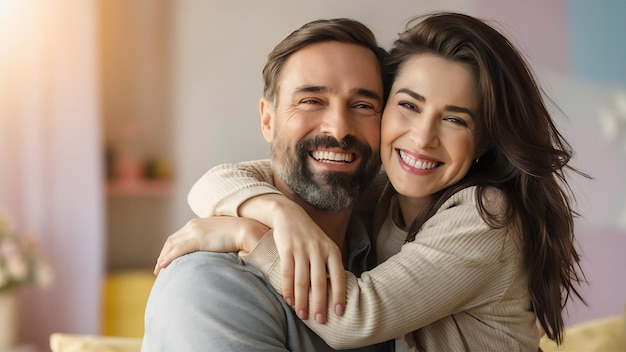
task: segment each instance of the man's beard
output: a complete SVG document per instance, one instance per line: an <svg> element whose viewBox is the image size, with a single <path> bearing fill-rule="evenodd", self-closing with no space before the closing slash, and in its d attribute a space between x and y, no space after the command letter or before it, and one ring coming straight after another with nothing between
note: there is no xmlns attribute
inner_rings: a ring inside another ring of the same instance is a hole
<svg viewBox="0 0 626 352"><path fill-rule="evenodd" d="M276 138L272 146L272 159L274 168L278 175L296 195L315 208L322 211L334 212L351 206L375 177L380 167L380 157L378 149L374 151L368 144L359 142L355 137L349 135L340 141L330 136L320 136L312 138L305 138L299 141L294 148L282 142L281 138ZM353 172L328 171L314 174L308 167L309 151L321 148L341 148L347 151L355 148L359 151L360 157L358 168Z"/></svg>

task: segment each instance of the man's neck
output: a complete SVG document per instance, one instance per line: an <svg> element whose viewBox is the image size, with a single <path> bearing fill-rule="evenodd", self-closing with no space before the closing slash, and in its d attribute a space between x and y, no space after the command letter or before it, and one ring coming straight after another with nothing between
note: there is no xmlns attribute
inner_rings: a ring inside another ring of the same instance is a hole
<svg viewBox="0 0 626 352"><path fill-rule="evenodd" d="M302 207L312 219L343 251L345 242L345 238L348 225L352 211L352 207L347 208L334 212L321 211L313 207L308 203L303 200L284 184L283 184L275 174L275 186L287 197Z"/></svg>
<svg viewBox="0 0 626 352"><path fill-rule="evenodd" d="M342 249L344 248L345 239L348 225L352 211L352 207L333 212L328 212L317 210L297 197L297 199L291 199L301 205L307 213L318 226Z"/></svg>

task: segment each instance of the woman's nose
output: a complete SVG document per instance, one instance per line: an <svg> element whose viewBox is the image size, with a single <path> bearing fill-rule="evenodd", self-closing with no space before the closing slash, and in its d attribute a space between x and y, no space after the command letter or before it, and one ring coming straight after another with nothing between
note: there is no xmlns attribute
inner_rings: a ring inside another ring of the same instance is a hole
<svg viewBox="0 0 626 352"><path fill-rule="evenodd" d="M423 115L416 119L412 129L411 135L416 144L420 148L432 148L438 146L439 142L438 124L437 123L438 119L433 117Z"/></svg>

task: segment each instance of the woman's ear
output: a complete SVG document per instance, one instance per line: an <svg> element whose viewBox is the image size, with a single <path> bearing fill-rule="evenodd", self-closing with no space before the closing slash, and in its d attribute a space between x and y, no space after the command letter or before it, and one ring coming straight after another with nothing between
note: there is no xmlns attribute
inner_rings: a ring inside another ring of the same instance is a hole
<svg viewBox="0 0 626 352"><path fill-rule="evenodd" d="M274 133L273 128L274 130L274 109L273 104L264 97L260 99L259 108L261 120L261 126L263 135L265 140L269 143L273 142Z"/></svg>

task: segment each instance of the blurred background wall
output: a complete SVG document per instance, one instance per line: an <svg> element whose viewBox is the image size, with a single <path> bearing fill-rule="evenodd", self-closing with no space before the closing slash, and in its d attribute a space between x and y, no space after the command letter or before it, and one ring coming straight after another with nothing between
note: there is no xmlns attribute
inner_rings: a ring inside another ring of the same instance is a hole
<svg viewBox="0 0 626 352"><path fill-rule="evenodd" d="M45 289L25 285L18 290L22 303L19 308L20 340L46 347L49 333L54 330L93 332L100 329L100 284L105 271L105 239L102 146L102 129L99 70L97 3L93 1L15 1L0 0L0 106L0 209L10 214L17 231L31 232L53 269L55 276L53 286Z"/></svg>
<svg viewBox="0 0 626 352"><path fill-rule="evenodd" d="M622 0L562 0L540 1L462 0L430 1L322 0L311 2L270 0L260 1L226 0L0 0L0 121L0 206L8 209L20 226L32 229L55 268L55 286L45 290L30 288L20 292L22 300L20 340L45 347L50 332L102 333L102 281L107 274L135 270L150 271L166 237L193 217L185 198L193 183L209 168L221 163L268 157L269 149L259 133L258 103L262 90L261 71L267 54L278 41L305 22L318 18L351 17L368 24L387 49L408 19L419 14L439 10L459 11L490 20L522 49L547 94L553 99L560 126L576 151L574 164L595 178L591 181L576 179L574 187L582 217L577 222L577 232L589 285L581 289L589 304L569 303L567 324L622 313L626 302L626 283L621 272L626 266L626 103L626 43L621 39L626 32L626 2Z"/></svg>

